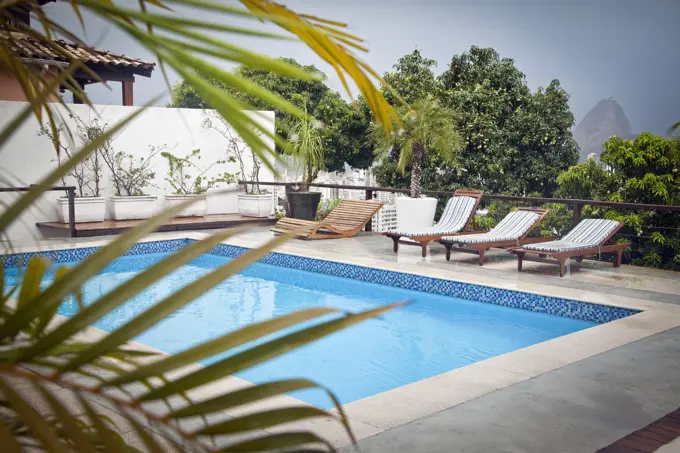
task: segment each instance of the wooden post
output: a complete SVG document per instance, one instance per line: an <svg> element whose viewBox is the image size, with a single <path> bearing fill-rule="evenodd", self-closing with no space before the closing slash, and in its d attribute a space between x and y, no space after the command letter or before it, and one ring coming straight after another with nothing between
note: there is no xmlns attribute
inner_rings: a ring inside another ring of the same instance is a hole
<svg viewBox="0 0 680 453"><path fill-rule="evenodd" d="M75 216L75 188L71 187L71 188L67 189L68 200L69 220L69 233L72 238L76 237Z"/></svg>
<svg viewBox="0 0 680 453"><path fill-rule="evenodd" d="M134 80L129 81L125 81L121 82L122 84L122 102L124 106L130 106L134 105L133 98L133 86Z"/></svg>
<svg viewBox="0 0 680 453"><path fill-rule="evenodd" d="M572 223L572 227L575 227L581 220L582 209L583 205L580 203L574 203L572 204L573 214Z"/></svg>
<svg viewBox="0 0 680 453"><path fill-rule="evenodd" d="M76 104L83 104L83 99L82 99L77 95L75 91L72 91L73 97L73 103ZM76 79L75 83L79 85L78 86L84 93L84 85L80 85L78 81Z"/></svg>
<svg viewBox="0 0 680 453"><path fill-rule="evenodd" d="M373 198L373 191L371 190L366 190L365 193L365 199L368 200L372 200ZM372 219L366 223L364 230L367 232L371 232L372 230Z"/></svg>

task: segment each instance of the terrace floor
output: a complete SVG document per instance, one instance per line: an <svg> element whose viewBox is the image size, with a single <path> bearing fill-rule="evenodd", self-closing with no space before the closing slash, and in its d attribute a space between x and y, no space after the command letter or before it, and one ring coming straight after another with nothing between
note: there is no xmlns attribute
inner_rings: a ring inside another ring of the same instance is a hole
<svg viewBox="0 0 680 453"><path fill-rule="evenodd" d="M673 328L480 396L408 423L359 440L359 450L366 453L384 453L521 452L595 452L644 427L680 407L680 328ZM598 293L607 304L623 298L680 305L680 273L629 266L614 268L611 264L587 260L580 264L571 262L564 278L559 278L557 266L525 261L523 273L516 272L516 257L501 249L488 254L488 262L481 268L477 263L477 256L453 252L450 262L445 261L445 249L440 244L432 244L424 260L419 247L402 245L396 255L392 250L392 241L375 233L364 233L352 239L316 241L295 240L289 244L292 249L314 251L315 255L351 256L380 261L450 271L456 275L451 278L480 282L486 281L526 290L551 286L553 293L575 298L582 292ZM255 228L243 235L243 240L261 244L271 237L267 228ZM680 451L678 441L663 447L669 452ZM351 453L354 448L348 445L342 452Z"/></svg>
<svg viewBox="0 0 680 453"><path fill-rule="evenodd" d="M392 253L392 241L373 233L364 233L354 238L319 241L294 240L280 248L282 252L306 255L482 284L609 304L634 305L650 311L632 317L635 322L624 319L578 333L580 342L563 337L495 358L494 366L482 362L456 370L455 376L447 380L446 374L430 378L429 403L438 409L414 417L409 401L397 402L376 396L369 405L363 400L345 406L351 419L361 420L354 426L359 438L359 452L374 453L526 452L595 452L677 410L680 402L680 306L680 273L626 266L616 269L610 264L592 261L571 264L564 279L558 276L557 266L527 262L522 273L516 272L516 259L504 250L488 253L488 262L480 268L475 255L453 254L450 263L445 260L444 247L433 244L426 259L421 258L419 247L401 246L398 254ZM255 247L271 238L267 227L253 227L230 243ZM62 247L65 242L72 246L94 244L93 239L78 238L44 242L40 248ZM386 412L400 422L371 425L371 417ZM680 451L680 443L676 441L663 447L665 453ZM176 237L181 233L160 233L152 235L155 240ZM345 453L356 451L354 447L333 441ZM534 355L527 355L526 349L534 349Z"/></svg>

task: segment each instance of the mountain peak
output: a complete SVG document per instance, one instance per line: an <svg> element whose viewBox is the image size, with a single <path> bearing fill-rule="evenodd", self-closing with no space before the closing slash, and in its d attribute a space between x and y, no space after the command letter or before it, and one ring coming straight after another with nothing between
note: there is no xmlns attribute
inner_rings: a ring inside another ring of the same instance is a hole
<svg viewBox="0 0 680 453"><path fill-rule="evenodd" d="M588 113L575 129L573 135L580 148L580 161L585 161L590 152L599 155L602 151L602 144L607 141L610 137L615 136L621 137L627 139L633 138L633 134L631 124L621 106L612 97L599 101Z"/></svg>

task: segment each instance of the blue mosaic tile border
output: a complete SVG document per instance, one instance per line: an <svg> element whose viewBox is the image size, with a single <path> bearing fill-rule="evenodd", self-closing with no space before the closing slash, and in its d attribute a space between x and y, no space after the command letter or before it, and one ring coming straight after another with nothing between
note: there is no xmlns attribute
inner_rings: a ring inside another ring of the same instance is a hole
<svg viewBox="0 0 680 453"><path fill-rule="evenodd" d="M591 303L556 297L547 296L439 279L435 278L373 268L278 253L271 253L259 261L268 264L375 283L407 289L472 300L556 315L576 319L604 323L639 313L637 310ZM210 253L227 257L235 257L247 252L247 248L223 244L210 251Z"/></svg>
<svg viewBox="0 0 680 453"><path fill-rule="evenodd" d="M24 266L32 257L41 256L49 258L54 263L60 263L80 261L86 258L95 252L100 247L87 247L81 248L55 250L51 250L14 254L3 255L5 268L16 267L22 262ZM132 255L174 251L179 249L189 244L191 240L187 239L178 239L174 240L166 240L137 243L123 255Z"/></svg>
<svg viewBox="0 0 680 453"><path fill-rule="evenodd" d="M259 260L263 263L391 286L489 303L600 323L604 323L629 316L640 312L636 310L591 303L484 286L361 266L279 253L272 253ZM46 256L56 263L70 262L82 260L96 251L97 247L81 248L5 255L4 267L16 267L20 262L25 263L34 256ZM138 243L124 255L131 255L173 251L185 246L194 241L190 239L178 239ZM232 258L247 252L248 248L221 244L208 253Z"/></svg>

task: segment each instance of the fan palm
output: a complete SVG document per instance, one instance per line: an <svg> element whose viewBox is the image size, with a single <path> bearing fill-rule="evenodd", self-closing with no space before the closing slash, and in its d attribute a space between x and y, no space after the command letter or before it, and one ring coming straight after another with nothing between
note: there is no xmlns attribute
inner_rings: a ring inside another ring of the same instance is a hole
<svg viewBox="0 0 680 453"><path fill-rule="evenodd" d="M351 433L341 409L336 416L309 406L256 409L227 420L218 416L288 392L321 386L305 379L275 381L232 391L222 388L198 402L190 393L225 377L388 310L392 305L353 315L326 308L309 309L242 328L172 356L164 356L131 346L129 341L283 243L290 236L282 236L223 265L167 297L111 333L93 338L83 335L91 325L174 270L241 231L219 232L185 247L132 277L125 283L93 301L83 301L83 285L133 245L193 203L188 201L141 223L94 252L77 265L55 267L46 258L32 257L23 269L17 285L5 286L4 259L0 261L0 439L3 451L104 452L136 451L131 444L152 452L179 451L256 451L315 447L332 450L329 442L313 433L275 430L271 435L259 430L312 417L336 418ZM315 77L296 68L238 46L208 32L273 39L298 38L336 69L343 83L352 78L387 133L397 117L371 80L380 78L353 53L365 50L359 39L342 30L345 24L296 13L270 0L241 0L245 8L207 0L140 0L137 5L111 0L72 0L68 3L81 20L86 11L122 30L155 55L163 70L172 68L207 99L256 154L272 153L265 141L272 135L244 110L250 108L207 80L250 93L302 119L307 115L287 101L221 68L219 62L236 63L299 78ZM87 104L89 99L73 78L75 71L88 71L94 81L99 78L52 37L59 35L79 44L79 38L50 18L43 8L46 0L7 0L0 3L0 71L19 81L29 103L0 133L0 152L32 113L42 122L59 113L47 102L62 85ZM0 212L0 231L6 231L48 189L144 110L137 110L89 142ZM52 80L14 53L16 40L24 34L36 40L69 65ZM229 24L236 18L271 22L288 32L287 36ZM81 307L75 316L64 320L55 313L65 299L74 297ZM131 436L120 437L111 422L114 413L130 428ZM194 363L219 355L225 358L197 370ZM42 29L32 28L16 18L30 14ZM336 318L312 325L297 325L334 313ZM194 11L208 12L209 20L191 18ZM54 271L54 280L41 282L48 271ZM262 337L279 333L275 339Z"/></svg>
<svg viewBox="0 0 680 453"><path fill-rule="evenodd" d="M397 109L397 114L401 124L401 128L386 135L379 123L372 124L370 136L375 146L376 153L384 156L393 150L399 150L398 168L404 173L409 165L411 168L411 178L410 197L415 198L421 197L421 178L422 164L425 153L431 153L440 157L444 163L455 163L456 154L465 146L462 137L456 127L457 113L452 109L443 105L430 94L408 106Z"/></svg>
<svg viewBox="0 0 680 453"><path fill-rule="evenodd" d="M288 137L289 146L285 149L285 153L293 158L297 168L302 171L302 180L301 191L305 192L309 190L309 186L315 179L319 170L324 169L324 154L323 143L320 132L321 128L321 124L306 117L297 120L290 129Z"/></svg>

